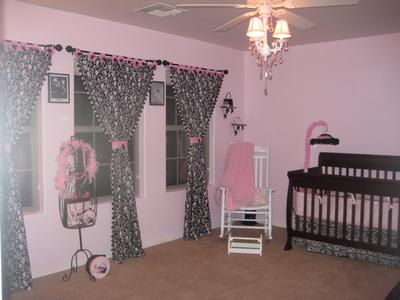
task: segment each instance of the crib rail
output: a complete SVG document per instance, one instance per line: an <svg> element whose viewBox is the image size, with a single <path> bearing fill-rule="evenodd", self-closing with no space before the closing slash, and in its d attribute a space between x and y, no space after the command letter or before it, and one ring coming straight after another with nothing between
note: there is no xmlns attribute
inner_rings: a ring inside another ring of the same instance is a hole
<svg viewBox="0 0 400 300"><path fill-rule="evenodd" d="M319 156L318 164L320 168L321 173L325 174L356 177L369 178L400 180L400 157L396 156L357 154L336 153L321 152Z"/></svg>
<svg viewBox="0 0 400 300"><path fill-rule="evenodd" d="M343 192L357 193L372 194L377 193L381 195L394 197L399 195L400 190L400 181L389 180L381 179L377 180L373 178L364 178L322 174L319 172L320 168L313 168L309 169L307 174L302 170L297 170L288 172L289 180L294 187L304 187L330 190L332 191L339 190Z"/></svg>

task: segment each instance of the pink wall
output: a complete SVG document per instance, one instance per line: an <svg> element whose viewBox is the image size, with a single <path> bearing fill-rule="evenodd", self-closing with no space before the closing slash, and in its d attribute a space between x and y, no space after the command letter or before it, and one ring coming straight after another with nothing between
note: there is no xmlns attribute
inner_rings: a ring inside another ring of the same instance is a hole
<svg viewBox="0 0 400 300"><path fill-rule="evenodd" d="M245 105L247 126L244 139L258 143L271 142L271 185L276 189L274 201L273 224L280 226L285 226L286 193L288 184L287 171L302 168L304 160L304 139L307 127L312 121L325 120L329 125L330 133L340 139L340 145L335 147L329 146L321 146L313 147L311 165L315 165L318 151L324 151L400 155L400 140L399 136L400 122L399 114L400 110L400 82L400 33L395 34L292 47L284 58L284 63L273 70L274 78L269 83L269 96L265 97L263 93L264 82L258 79L258 72L253 57L245 54ZM314 132L314 136L320 133L317 127Z"/></svg>
<svg viewBox="0 0 400 300"><path fill-rule="evenodd" d="M229 69L229 75L225 78L219 99L220 102L227 91L231 91L239 109L243 107L244 91L244 80L243 75L244 61L242 52L194 40L69 13L39 7L15 1L7 0L5 4L4 22L5 26L5 38L36 43L59 43L65 46L70 45L83 49L142 58L158 58L184 64L221 69ZM47 99L47 82L45 82L40 103L42 151L42 184L41 188L42 212L25 215L28 240L28 244L34 277L62 270L68 268L69 259L79 245L77 231L64 230L59 219L57 195L53 182L56 170L56 158L61 142L73 135L73 98L70 105L48 104ZM141 121L141 144L140 159L143 169L143 196L136 199L143 243L144 247L183 237L183 229L185 191L165 192L165 106L157 107L146 104ZM211 132L212 139L211 154L211 171L210 194L214 195L215 183L221 178L226 148L233 139L240 140L241 136L234 138L232 129L217 107ZM99 204L97 225L83 231L84 246L96 253L110 253L111 215L111 203ZM50 72L67 73L73 78L73 56L64 51L56 54ZM210 203L213 227L219 226L219 209L210 197ZM164 67L159 67L155 75L155 80L165 81ZM73 80L70 89L73 90Z"/></svg>
<svg viewBox="0 0 400 300"><path fill-rule="evenodd" d="M4 19L5 18L1 17L0 21L0 38L3 39L4 33ZM2 0L0 0L0 12L1 12L0 16L2 16L3 10L4 12L4 1Z"/></svg>

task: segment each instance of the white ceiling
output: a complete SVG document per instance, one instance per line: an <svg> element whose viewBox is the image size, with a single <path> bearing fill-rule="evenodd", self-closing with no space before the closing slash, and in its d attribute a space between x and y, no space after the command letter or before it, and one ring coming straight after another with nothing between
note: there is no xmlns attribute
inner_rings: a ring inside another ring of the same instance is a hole
<svg viewBox="0 0 400 300"><path fill-rule="evenodd" d="M146 28L192 38L237 49L244 50L248 47L245 33L249 22L246 21L226 32L214 32L213 29L249 10L229 8L192 8L181 14L162 18L146 14L135 9L161 2L171 5L182 3L245 3L245 0L163 0L83 0L19 0L24 2L85 15ZM295 9L291 11L316 23L316 27L304 32L291 27L292 37L289 43L293 45L297 45L375 35L397 32L400 32L400 0L360 0L359 5Z"/></svg>

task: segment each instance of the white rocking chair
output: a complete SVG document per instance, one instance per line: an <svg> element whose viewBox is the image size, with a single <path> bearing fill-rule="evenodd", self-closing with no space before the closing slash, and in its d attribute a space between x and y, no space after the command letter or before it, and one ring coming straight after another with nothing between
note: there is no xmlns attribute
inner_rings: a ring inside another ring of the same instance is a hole
<svg viewBox="0 0 400 300"><path fill-rule="evenodd" d="M265 148L255 145L254 150L253 162L254 164L254 173L256 193L262 194L263 201L255 203L251 205L239 208L238 210L227 210L226 208L225 201L227 189L223 187L220 187L221 191L221 217L220 238L223 238L226 233L229 233L232 228L251 229L264 230L266 240L267 239L272 239L272 197L273 189L269 188L268 176L269 170L269 146ZM245 215L255 215L255 219L251 220L245 218ZM250 221L256 221L257 225L246 225ZM239 224L236 222L242 222Z"/></svg>

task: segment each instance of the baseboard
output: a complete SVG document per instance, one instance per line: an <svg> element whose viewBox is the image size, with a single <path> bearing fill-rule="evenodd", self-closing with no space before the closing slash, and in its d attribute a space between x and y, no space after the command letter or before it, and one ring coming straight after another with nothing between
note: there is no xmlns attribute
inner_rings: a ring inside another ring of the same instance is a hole
<svg viewBox="0 0 400 300"><path fill-rule="evenodd" d="M165 239L143 244L143 248L145 249L154 246L169 242L180 239L182 239L182 237L179 233L175 235ZM50 275L61 272L69 272L69 269L57 269L59 270L54 270L49 272L38 274L32 277L34 279ZM112 253L110 252L105 254L107 258L112 259ZM84 263L80 264L78 264L78 267L84 266L86 264ZM61 275L60 280L62 276L63 275Z"/></svg>
<svg viewBox="0 0 400 300"><path fill-rule="evenodd" d="M180 233L161 240L151 242L143 244L143 248L145 249L154 246L177 240L182 239L182 237L181 233ZM65 271L66 272L70 270L68 269L59 269L57 270L56 270L40 274L33 276L33 280L34 279L46 276ZM112 253L110 252L105 254L107 258L112 259ZM215 226L211 228L213 229L211 230L219 229L219 226ZM79 264L78 267L84 266L86 264Z"/></svg>

